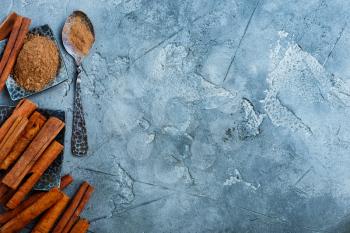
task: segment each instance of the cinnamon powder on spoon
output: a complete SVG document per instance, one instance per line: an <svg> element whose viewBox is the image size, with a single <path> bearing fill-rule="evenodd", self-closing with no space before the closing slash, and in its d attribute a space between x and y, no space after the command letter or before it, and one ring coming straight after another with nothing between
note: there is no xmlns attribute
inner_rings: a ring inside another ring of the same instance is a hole
<svg viewBox="0 0 350 233"><path fill-rule="evenodd" d="M77 53L78 52L85 56L89 53L90 48L91 48L94 41L94 37L87 23L83 18L79 16L76 16L71 18L68 25L64 27L64 31L68 36L68 40L71 45L75 48Z"/></svg>
<svg viewBox="0 0 350 233"><path fill-rule="evenodd" d="M44 36L34 35L29 35L26 40L17 58L16 64L14 68L14 78L19 85L28 91L40 91L52 81L53 81L56 76L59 67L60 61L58 49L54 41Z"/></svg>

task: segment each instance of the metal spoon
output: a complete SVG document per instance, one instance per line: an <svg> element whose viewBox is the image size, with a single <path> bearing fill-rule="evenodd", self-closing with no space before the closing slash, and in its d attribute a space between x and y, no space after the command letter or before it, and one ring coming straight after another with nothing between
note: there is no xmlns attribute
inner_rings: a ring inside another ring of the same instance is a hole
<svg viewBox="0 0 350 233"><path fill-rule="evenodd" d="M94 41L95 39L94 29L91 22L85 13L81 11L74 11L67 19L63 28L62 35L63 44L66 50L74 59L76 64L77 70L77 76L75 82L74 106L73 111L73 119L72 134L71 147L73 155L80 156L86 156L88 149L88 145L87 132L84 115L82 103L81 98L81 73L82 69L81 65L84 58L87 54L84 55L78 51L78 50L74 45L69 42L68 37L69 28L72 27L70 23L73 18L77 17L81 17L82 21L87 24L93 36Z"/></svg>

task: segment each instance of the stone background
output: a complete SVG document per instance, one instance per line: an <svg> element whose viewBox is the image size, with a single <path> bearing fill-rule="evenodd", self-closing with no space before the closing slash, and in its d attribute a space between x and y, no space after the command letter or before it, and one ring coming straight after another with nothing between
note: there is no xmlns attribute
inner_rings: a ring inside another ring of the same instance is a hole
<svg viewBox="0 0 350 233"><path fill-rule="evenodd" d="M65 151L64 172L71 172L77 180L70 194L83 179L91 182L97 189L84 215L91 220L90 232L101 233L128 232L203 232L269 233L344 232L350 231L350 75L350 31L347 23L350 9L350 1L300 0L293 1L281 0L111 0L91 1L84 0L20 1L2 0L0 11L0 18L13 10L33 19L33 26L49 23L58 39L66 17L75 9L83 9L95 24L96 42L89 57L84 61L83 94L90 144L90 154L84 158L72 157L70 151L70 132L72 108L72 84L68 82L31 98L43 107L66 110L68 119ZM70 78L74 78L74 66L71 58L65 52L65 59ZM0 104L12 104L5 90L0 96Z"/></svg>

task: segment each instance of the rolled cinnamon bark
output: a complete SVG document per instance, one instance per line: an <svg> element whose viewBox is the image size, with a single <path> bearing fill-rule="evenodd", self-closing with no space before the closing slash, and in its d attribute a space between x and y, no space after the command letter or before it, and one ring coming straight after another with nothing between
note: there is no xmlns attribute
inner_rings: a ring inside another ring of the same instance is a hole
<svg viewBox="0 0 350 233"><path fill-rule="evenodd" d="M8 191L12 190L10 188L3 184L0 184L0 198L3 198L8 192Z"/></svg>
<svg viewBox="0 0 350 233"><path fill-rule="evenodd" d="M30 173L34 174L38 174L40 179L40 177L47 169L51 164L58 156L62 151L64 147L59 142L55 141L53 141L40 157L31 169L30 172Z"/></svg>
<svg viewBox="0 0 350 233"><path fill-rule="evenodd" d="M11 197L15 194L16 190L9 189L5 192L7 193L2 194L0 198L0 204L1 204L5 206L7 202L11 199Z"/></svg>
<svg viewBox="0 0 350 233"><path fill-rule="evenodd" d="M0 144L0 162L1 162L5 159L12 149L24 131L26 126L28 123L28 118L19 116L14 122Z"/></svg>
<svg viewBox="0 0 350 233"><path fill-rule="evenodd" d="M70 232L71 233L86 233L88 230L90 224L88 220L86 219L79 219L75 224Z"/></svg>
<svg viewBox="0 0 350 233"><path fill-rule="evenodd" d="M28 33L30 24L31 24L31 19L27 18L23 18L20 29L17 36L16 41L12 49L9 57L7 61L6 65L2 71L1 75L0 76L0 91L2 90L8 77L11 72L14 65L17 57L24 43L25 38L27 33Z"/></svg>
<svg viewBox="0 0 350 233"><path fill-rule="evenodd" d="M44 124L46 120L46 119L43 115L38 112L35 112L30 116L29 121L22 135L11 151L5 159L0 165L0 169L6 170L10 166L14 163L23 152L37 134Z"/></svg>
<svg viewBox="0 0 350 233"><path fill-rule="evenodd" d="M26 200L25 201L21 203L21 205L14 209L6 212L0 215L0 225L2 225L14 218L42 197L45 193L44 192L40 192L34 194Z"/></svg>
<svg viewBox="0 0 350 233"><path fill-rule="evenodd" d="M20 16L16 17L16 18L12 28L10 36L8 40L4 51L0 62L0 77L3 72L10 57L12 51L15 45L21 26L23 18L23 17Z"/></svg>
<svg viewBox="0 0 350 233"><path fill-rule="evenodd" d="M17 191L13 196L8 202L6 205L8 208L13 209L17 207L24 199L25 197L31 190L39 180L42 175L58 156L61 152L63 150L63 146L59 143L55 141L51 143L51 144L45 151L43 154L32 168L30 177L21 185Z"/></svg>
<svg viewBox="0 0 350 233"><path fill-rule="evenodd" d="M32 231L32 233L48 233L53 227L55 223L61 215L65 209L69 202L70 198L66 195L64 194L61 200L57 202L54 206L47 210L37 223ZM73 180L72 176L68 175L66 175L61 178L60 190L64 189L66 187L70 184L71 184Z"/></svg>
<svg viewBox="0 0 350 233"><path fill-rule="evenodd" d="M31 233L49 233L50 231L53 227L55 223L62 213L68 204L70 199L65 193L62 198L53 206L45 212L33 229Z"/></svg>
<svg viewBox="0 0 350 233"><path fill-rule="evenodd" d="M65 211L52 232L55 233L59 233L63 232L64 229L70 218L71 218L82 199L85 193L89 186L90 185L86 182L83 182L78 190L75 194L67 209Z"/></svg>
<svg viewBox="0 0 350 233"><path fill-rule="evenodd" d="M41 196L38 200L28 207L22 212L18 214L15 218L12 219L3 226L0 228L0 232L3 233L9 233L16 232L22 229L29 223L34 219L37 217L47 209L49 208L59 201L63 196L62 192L57 188L55 188Z"/></svg>
<svg viewBox="0 0 350 233"><path fill-rule="evenodd" d="M17 17L17 14L14 12L12 12L12 13L8 15L6 19L4 20L0 26L0 41L8 37L10 34L12 30Z"/></svg>
<svg viewBox="0 0 350 233"><path fill-rule="evenodd" d="M73 181L73 177L71 175L67 174L62 177L61 178L60 186L60 190L62 190L72 183Z"/></svg>
<svg viewBox="0 0 350 233"><path fill-rule="evenodd" d="M63 233L69 233L74 224L79 218L79 216L84 209L90 198L94 190L94 188L90 185L89 185L80 202L73 214L64 228L62 232Z"/></svg>
<svg viewBox="0 0 350 233"><path fill-rule="evenodd" d="M27 199L21 203L18 207L14 209L1 214L0 215L0 225L2 225L7 222L11 219L18 215L20 213L25 209L31 205L35 202L46 193L44 192L37 192L32 195ZM66 175L61 178L61 183L60 190L62 190L68 186L71 183L72 179L70 175ZM1 190L1 186L0 184L0 188ZM7 187L4 185L3 185L3 186Z"/></svg>
<svg viewBox="0 0 350 233"><path fill-rule="evenodd" d="M36 161L38 160L45 150L64 127L64 123L56 117L50 117L44 125L38 134L30 144L23 154L18 160L12 168L5 176L2 181L2 183L13 189L17 189L19 185L31 169Z"/></svg>
<svg viewBox="0 0 350 233"><path fill-rule="evenodd" d="M17 117L21 116L23 117L27 117L27 118L36 110L38 106L34 103L27 99L24 99L19 102L14 110L8 119L1 125L0 130L0 142L1 142Z"/></svg>

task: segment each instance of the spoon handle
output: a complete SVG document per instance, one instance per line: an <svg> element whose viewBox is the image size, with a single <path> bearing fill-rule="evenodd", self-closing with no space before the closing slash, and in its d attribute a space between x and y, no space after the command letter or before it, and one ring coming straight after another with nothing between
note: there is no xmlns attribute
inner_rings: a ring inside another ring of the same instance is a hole
<svg viewBox="0 0 350 233"><path fill-rule="evenodd" d="M84 113L81 98L81 70L82 70L81 66L77 66L77 75L75 85L74 103L73 114L73 119L72 136L71 147L73 155L81 157L86 155L88 150L88 146L87 131L86 127Z"/></svg>

